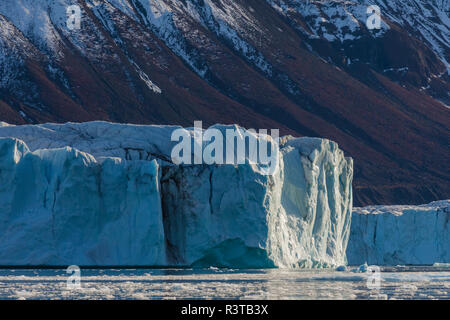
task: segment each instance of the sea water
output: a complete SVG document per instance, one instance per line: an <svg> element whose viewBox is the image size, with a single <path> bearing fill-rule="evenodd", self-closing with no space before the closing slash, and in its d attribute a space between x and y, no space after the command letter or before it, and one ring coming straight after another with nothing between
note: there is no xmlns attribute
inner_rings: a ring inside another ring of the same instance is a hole
<svg viewBox="0 0 450 320"><path fill-rule="evenodd" d="M66 269L0 269L0 299L179 299L450 299L450 269L448 265L413 267L403 266L379 268L379 273L364 272L363 268L354 268L348 267L343 271L325 270L286 270L276 269L256 270L206 269L202 270L190 269L80 269L79 286L75 286Z"/></svg>

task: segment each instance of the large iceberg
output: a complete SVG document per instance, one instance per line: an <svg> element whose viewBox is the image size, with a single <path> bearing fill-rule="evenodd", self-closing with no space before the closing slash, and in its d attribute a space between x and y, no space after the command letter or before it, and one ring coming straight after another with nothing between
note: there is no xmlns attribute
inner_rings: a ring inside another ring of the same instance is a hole
<svg viewBox="0 0 450 320"><path fill-rule="evenodd" d="M93 122L77 124L73 123L15 126L0 122L0 265L10 265L159 266L214 266L248 268L265 267L322 267L346 264L346 249L349 236L352 205L352 188L353 164L334 143L326 139L285 137L280 140L279 170L273 175L266 175L260 166L248 162L240 165L175 165L171 162L172 132L181 127L171 126L142 126ZM235 126L215 125L216 129L234 128L243 131Z"/></svg>
<svg viewBox="0 0 450 320"><path fill-rule="evenodd" d="M450 199L419 206L373 206L353 209L351 233L347 251L348 264L359 265L365 263L377 265L431 265L435 263L450 263Z"/></svg>

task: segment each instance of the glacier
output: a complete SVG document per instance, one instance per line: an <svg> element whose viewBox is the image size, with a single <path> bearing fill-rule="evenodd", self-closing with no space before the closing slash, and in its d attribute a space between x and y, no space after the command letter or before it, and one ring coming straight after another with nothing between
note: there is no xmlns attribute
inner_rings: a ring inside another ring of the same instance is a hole
<svg viewBox="0 0 450 320"><path fill-rule="evenodd" d="M64 266L74 264L82 266L174 266L252 268L280 267L284 268L305 267L329 267L345 264L352 208L352 192L353 160L345 157L336 143L325 139L283 137L280 142L279 170L270 177L257 165L249 163L238 165L172 165L170 155L174 144L169 137L179 126L145 126L118 124L103 122L85 123L50 124L17 126L0 123L0 174L2 183L0 189L0 265L16 266L25 265ZM239 128L235 126L216 125L216 129Z"/></svg>
<svg viewBox="0 0 450 320"><path fill-rule="evenodd" d="M358 265L366 263L376 265L432 265L436 263L450 263L450 200L442 200L419 206L372 206L361 208L354 208L350 238L347 250L348 263L352 265Z"/></svg>
<svg viewBox="0 0 450 320"><path fill-rule="evenodd" d="M171 139L172 133L180 126L143 126L97 122L14 126L0 121L0 266L65 266L74 264L82 266L170 266L250 268L316 268L367 264L378 265L428 265L450 262L450 199L419 206L375 206L352 208L353 161L345 156L336 143L325 139L282 137L279 144L279 168L274 175L267 175L261 166L247 162L241 165L174 165L171 161L171 151L175 144ZM212 127L222 132L231 128L241 132L237 139L245 139L246 130L236 126L216 125ZM186 128L188 132L194 140L194 128Z"/></svg>

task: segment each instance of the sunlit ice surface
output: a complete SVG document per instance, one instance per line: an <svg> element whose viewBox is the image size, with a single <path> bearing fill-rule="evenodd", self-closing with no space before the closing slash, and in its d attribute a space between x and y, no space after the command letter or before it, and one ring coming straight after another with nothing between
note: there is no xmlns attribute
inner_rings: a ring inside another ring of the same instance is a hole
<svg viewBox="0 0 450 320"><path fill-rule="evenodd" d="M379 287L368 284L368 274L361 272L356 268L341 272L330 270L282 270L278 269L256 270L207 269L203 270L183 269L81 269L80 288L69 288L67 284L68 276L65 269L0 269L0 299L177 299L383 299L450 299L450 268L397 266L381 268Z"/></svg>

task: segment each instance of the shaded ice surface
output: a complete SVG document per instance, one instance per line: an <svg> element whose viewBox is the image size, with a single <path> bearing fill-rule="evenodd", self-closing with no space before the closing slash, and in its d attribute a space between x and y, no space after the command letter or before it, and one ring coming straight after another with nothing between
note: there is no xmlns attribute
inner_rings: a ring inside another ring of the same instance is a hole
<svg viewBox="0 0 450 320"><path fill-rule="evenodd" d="M359 272L336 272L328 269L302 270L276 269L252 270L239 270L210 268L203 270L181 269L138 269L133 270L113 269L81 270L81 289L72 289L66 285L68 276L64 270L0 270L0 299L18 299L22 300L41 299L213 299L375 299L389 300L400 299L450 299L450 268L444 269L429 267L397 267L381 270L379 287L368 287L368 274Z"/></svg>
<svg viewBox="0 0 450 320"><path fill-rule="evenodd" d="M354 208L352 219L351 235L347 250L348 264L357 265L365 263L379 265L400 265L404 264L411 265L447 265L450 261L450 199L419 206L372 206L361 208Z"/></svg>
<svg viewBox="0 0 450 320"><path fill-rule="evenodd" d="M88 154L69 148L29 151L24 142L14 139L0 138L0 231L0 261L2 265L69 265L75 263L82 265L119 265L125 262L131 265L138 265L144 262L150 265L165 263L165 255L161 207L159 203L159 195L158 166L156 161L146 162L142 161L128 162L113 158L105 159L101 164Z"/></svg>
<svg viewBox="0 0 450 320"><path fill-rule="evenodd" d="M301 139L287 142L281 152L280 170L273 176L265 176L252 166L188 167L170 167L165 173L162 179L163 201L163 210L168 213L165 222L167 239L173 249L169 248L170 253L177 263L188 264L192 262L199 266L237 266L248 268L261 266L272 267L323 267L345 264L345 250L349 235L350 217L347 213L351 206L351 189L352 169L351 162L343 157L336 144L321 139ZM197 230L205 230L200 235Z"/></svg>
<svg viewBox="0 0 450 320"><path fill-rule="evenodd" d="M174 166L170 162L171 151L176 142L171 142L171 133L180 126L140 126L93 122L78 124L70 123L62 125L53 124L16 126L0 123L0 158L2 185L0 189L0 265L135 265L192 265L198 267L212 266L246 268L277 267L326 267L346 264L345 252L350 231L351 204L352 159L346 158L335 142L316 138L283 138L280 145L279 170L272 176L264 175L264 168L255 164ZM239 133L238 139L244 139L249 132L235 126L215 125L217 130L236 129ZM193 137L193 130L188 128L188 133Z"/></svg>
<svg viewBox="0 0 450 320"><path fill-rule="evenodd" d="M175 144L169 137L178 126L142 126L93 122L77 124L72 123L16 126L0 123L0 156L0 265L18 265L167 266L258 268L276 267L289 268L334 267L347 264L404 265L443 265L450 262L449 200L418 206L376 206L354 209L351 219L351 200L352 161L344 156L336 144L324 139L283 137L280 144L279 170L272 176L265 175L259 165L211 165L175 166L170 163L170 153ZM249 133L235 126L215 125L222 132L230 128L240 130L241 135ZM193 136L192 127L187 132Z"/></svg>

